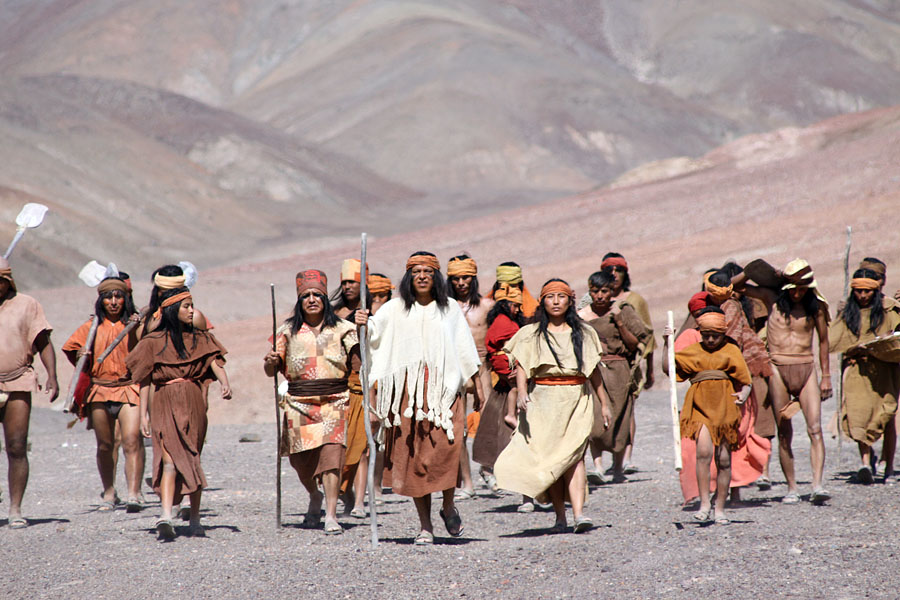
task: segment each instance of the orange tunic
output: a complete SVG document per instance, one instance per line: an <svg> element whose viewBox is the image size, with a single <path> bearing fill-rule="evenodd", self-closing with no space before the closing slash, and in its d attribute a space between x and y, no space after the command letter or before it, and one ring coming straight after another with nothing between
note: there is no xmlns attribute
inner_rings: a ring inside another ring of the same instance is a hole
<svg viewBox="0 0 900 600"><path fill-rule="evenodd" d="M0 303L0 333L4 342L0 345L0 392L37 392L37 380L32 366L34 343L40 333L53 330L44 315L41 305L33 297L18 293Z"/></svg>
<svg viewBox="0 0 900 600"><path fill-rule="evenodd" d="M139 405L139 385L132 383L122 386L122 382L131 381L125 361L129 353L127 340L123 340L100 365L92 361L91 373L92 385L85 399L85 404L96 402L113 402ZM107 348L128 323L114 322L104 319L98 326L95 336L91 357L96 358ZM92 320L88 320L74 332L62 347L62 351L78 351L85 345Z"/></svg>
<svg viewBox="0 0 900 600"><path fill-rule="evenodd" d="M741 412L732 394L739 385L750 385L752 381L749 370L737 346L729 342L714 352L705 350L700 342L675 353L677 379L681 381L690 379L705 371L716 370L724 372L728 379L712 379L692 383L686 394L680 420L682 438L695 438L704 424L709 429L713 444L717 446L726 442L734 449L738 446Z"/></svg>

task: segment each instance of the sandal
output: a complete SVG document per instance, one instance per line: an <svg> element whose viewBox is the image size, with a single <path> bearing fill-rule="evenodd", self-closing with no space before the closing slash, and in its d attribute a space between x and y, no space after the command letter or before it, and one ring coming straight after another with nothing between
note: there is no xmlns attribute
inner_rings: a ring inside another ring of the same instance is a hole
<svg viewBox="0 0 900 600"><path fill-rule="evenodd" d="M177 512L177 517L183 521L190 521L190 507L180 507Z"/></svg>
<svg viewBox="0 0 900 600"><path fill-rule="evenodd" d="M723 516L716 517L714 521L715 525L729 525L731 522L728 518L723 515Z"/></svg>
<svg viewBox="0 0 900 600"><path fill-rule="evenodd" d="M585 532L589 530L593 527L593 522L589 517L581 516L576 518L574 524L574 532L576 534Z"/></svg>
<svg viewBox="0 0 900 600"><path fill-rule="evenodd" d="M361 508L354 508L350 511L349 515L354 518L363 519L367 516L366 510Z"/></svg>
<svg viewBox="0 0 900 600"><path fill-rule="evenodd" d="M874 477L872 469L868 466L863 466L858 470L857 475L857 481L864 485L871 485L874 481Z"/></svg>
<svg viewBox="0 0 900 600"><path fill-rule="evenodd" d="M463 488L461 488L455 491L454 500L467 500L476 498L476 494L475 494L474 490L470 491Z"/></svg>
<svg viewBox="0 0 900 600"><path fill-rule="evenodd" d="M561 522L556 522L549 530L549 534L561 534L566 532L567 528L567 523Z"/></svg>
<svg viewBox="0 0 900 600"><path fill-rule="evenodd" d="M693 514L693 519L698 522L708 522L710 519L710 510L709 509L705 510L699 510Z"/></svg>
<svg viewBox="0 0 900 600"><path fill-rule="evenodd" d="M192 537L207 537L205 529L200 523L195 523L190 525L188 532L188 535Z"/></svg>
<svg viewBox="0 0 900 600"><path fill-rule="evenodd" d="M28 527L28 522L22 517L14 517L9 519L8 526L11 529L22 529Z"/></svg>
<svg viewBox="0 0 900 600"><path fill-rule="evenodd" d="M525 502L517 507L517 512L522 513L531 513L535 511L535 506L533 502Z"/></svg>
<svg viewBox="0 0 900 600"><path fill-rule="evenodd" d="M810 498L811 503L815 505L822 505L831 498L831 494L824 489L825 488L820 487L813 491Z"/></svg>
<svg viewBox="0 0 900 600"><path fill-rule="evenodd" d="M634 474L638 473L638 468L634 465L630 463L627 464L623 466L623 473L627 475L630 474Z"/></svg>
<svg viewBox="0 0 900 600"><path fill-rule="evenodd" d="M771 489L772 485L771 480L767 477L762 476L757 480L757 484L758 490L762 491L766 491Z"/></svg>
<svg viewBox="0 0 900 600"><path fill-rule="evenodd" d="M458 509L454 506L452 515L446 516L443 509L443 508L438 512L443 521L448 534L452 537L459 537L462 533L464 529Z"/></svg>
<svg viewBox="0 0 900 600"><path fill-rule="evenodd" d="M782 498L781 503L786 504L797 504L801 501L799 495L795 492L789 492Z"/></svg>
<svg viewBox="0 0 900 600"><path fill-rule="evenodd" d="M340 535L343 533L343 529L341 525L335 520L329 520L331 519L325 521L324 532L327 535Z"/></svg>
<svg viewBox="0 0 900 600"><path fill-rule="evenodd" d="M593 485L601 485L606 483L606 479L603 474L599 471L588 471L586 475L587 480L588 484Z"/></svg>
<svg viewBox="0 0 900 600"><path fill-rule="evenodd" d="M423 546L432 545L434 542L434 537L432 533L427 531L423 530L416 536L414 540L414 544L418 546Z"/></svg>
<svg viewBox="0 0 900 600"><path fill-rule="evenodd" d="M155 527L158 534L158 539L163 540L172 540L177 536L173 525L171 521L166 519L159 519L156 523Z"/></svg>
<svg viewBox="0 0 900 600"><path fill-rule="evenodd" d="M139 499L135 498L131 498L126 501L126 513L137 513L141 511L143 507L142 503Z"/></svg>

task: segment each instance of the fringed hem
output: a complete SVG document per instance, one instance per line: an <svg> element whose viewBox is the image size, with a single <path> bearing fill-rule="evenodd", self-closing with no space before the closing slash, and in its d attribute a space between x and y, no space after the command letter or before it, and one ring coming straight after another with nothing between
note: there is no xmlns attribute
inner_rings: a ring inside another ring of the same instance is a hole
<svg viewBox="0 0 900 600"><path fill-rule="evenodd" d="M440 369L429 366L423 360L402 367L384 377L373 382L377 387L375 414L385 428L399 427L401 423L401 416L419 421L427 420L436 426L446 431L449 440L453 441L454 437L451 407L460 389L448 389L445 385ZM405 407L401 406L404 384L407 388L409 401ZM426 399L426 390L440 390L440 397L434 402L435 393L431 392Z"/></svg>
<svg viewBox="0 0 900 600"><path fill-rule="evenodd" d="M728 443L731 450L735 450L739 447L740 437L740 421L738 420L727 424L712 426L706 422L700 421L682 419L680 422L680 434L682 438L689 438L696 441L698 435L702 426L706 426L709 431L714 446L719 446L724 442Z"/></svg>

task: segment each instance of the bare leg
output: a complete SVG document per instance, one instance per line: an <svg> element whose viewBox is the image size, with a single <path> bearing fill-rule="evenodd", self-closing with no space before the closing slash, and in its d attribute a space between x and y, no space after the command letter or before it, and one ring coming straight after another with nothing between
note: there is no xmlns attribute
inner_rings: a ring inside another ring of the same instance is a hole
<svg viewBox="0 0 900 600"><path fill-rule="evenodd" d="M554 527L563 527L567 526L567 521L564 498L565 496L565 484L562 478L552 484L548 490L549 495L553 506L556 518Z"/></svg>
<svg viewBox="0 0 900 600"><path fill-rule="evenodd" d="M717 484L717 489L715 503L715 511L714 515L717 520L725 517L726 492L731 480L731 453L727 443L723 443L716 448Z"/></svg>
<svg viewBox="0 0 900 600"><path fill-rule="evenodd" d="M577 521L582 515L583 511L586 483L584 460L580 460L563 474L563 479L569 494L570 502L572 506L573 516Z"/></svg>
<svg viewBox="0 0 900 600"><path fill-rule="evenodd" d="M799 398L801 406L807 425L807 431L810 441L810 458L812 470L812 489L816 490L822 487L822 483L824 471L825 453L824 441L821 424L821 403L820 392L816 375L813 373L802 389Z"/></svg>
<svg viewBox="0 0 900 600"><path fill-rule="evenodd" d="M326 521L336 521L336 510L340 484L340 470L330 470L322 473L321 478L325 495L326 513L325 517Z"/></svg>
<svg viewBox="0 0 900 600"><path fill-rule="evenodd" d="M3 420L5 440L8 460L8 481L10 497L9 519L21 518L21 505L29 475L29 464L27 456L27 441L31 408L31 394L26 392L11 392L6 406Z"/></svg>
<svg viewBox="0 0 900 600"><path fill-rule="evenodd" d="M113 453L115 446L115 421L111 419L105 403L91 403L90 407L91 413L91 420L97 444L96 461L102 485L102 499L106 502L114 502L116 497L115 482L115 462Z"/></svg>
<svg viewBox="0 0 900 600"><path fill-rule="evenodd" d="M353 486L355 491L354 508L365 512L365 504L364 502L367 488L368 466L368 449L361 456ZM374 499L370 499L370 504L374 504Z"/></svg>
<svg viewBox="0 0 900 600"><path fill-rule="evenodd" d="M203 529L200 523L200 511L202 494L202 490L197 490L189 495L190 507L190 529L191 535L203 535Z"/></svg>
<svg viewBox="0 0 900 600"><path fill-rule="evenodd" d="M867 445L862 442L857 442L860 456L861 460L861 465L867 467L870 465L871 455L871 447Z"/></svg>
<svg viewBox="0 0 900 600"><path fill-rule="evenodd" d="M295 470L301 483L307 491L309 495L309 503L307 511L307 517L311 518L317 523L320 517L321 507L324 497L317 484L314 478L305 479L300 476L302 463L300 453L295 453L290 455L289 460L290 464Z"/></svg>
<svg viewBox="0 0 900 600"><path fill-rule="evenodd" d="M884 471L885 478L891 477L894 472L894 459L896 448L897 435L896 434L896 419L891 419L887 424L885 428L882 450L882 458L885 464Z"/></svg>
<svg viewBox="0 0 900 600"><path fill-rule="evenodd" d="M507 395L506 413L504 417L506 424L513 428L517 427L516 405L517 401L517 388L512 388Z"/></svg>
<svg viewBox="0 0 900 600"><path fill-rule="evenodd" d="M696 472L700 502L699 513L708 513L711 507L710 494L710 465L713 458L714 449L709 431L704 424L700 430L696 442Z"/></svg>
<svg viewBox="0 0 900 600"><path fill-rule="evenodd" d="M613 482L625 481L624 468L626 449L621 452L613 453Z"/></svg>
<svg viewBox="0 0 900 600"><path fill-rule="evenodd" d="M172 510L176 476L176 470L173 460L169 454L163 448L162 453L162 472L160 484L161 519L168 520L172 520Z"/></svg>
<svg viewBox="0 0 900 600"><path fill-rule="evenodd" d="M420 530L433 535L433 526L431 518L431 494L420 497L413 498L414 502L420 522ZM452 489L451 491L451 500L452 498Z"/></svg>
<svg viewBox="0 0 900 600"><path fill-rule="evenodd" d="M132 405L124 405L120 410L118 418L119 430L122 436L122 442L125 458L125 472L128 489L128 500L139 500L141 496L142 479L145 467L144 462L143 442L140 433L140 410L138 406Z"/></svg>
<svg viewBox="0 0 900 600"><path fill-rule="evenodd" d="M790 395L782 380L776 366L769 382L769 391L776 417L779 447L779 457L782 470L788 486L789 493L797 493L793 456L791 445L793 432L791 420L780 418L782 409L790 402Z"/></svg>
<svg viewBox="0 0 900 600"><path fill-rule="evenodd" d="M625 447L623 461L625 465L631 464L632 453L634 440L635 440L636 428L635 412L633 409L629 426L630 430L630 439L633 441Z"/></svg>
<svg viewBox="0 0 900 600"><path fill-rule="evenodd" d="M115 486L117 474L117 470L119 455L119 450L122 445L122 436L120 424L117 419L114 423L114 439L112 451L112 460L113 486ZM138 414L138 428L140 418Z"/></svg>
<svg viewBox="0 0 900 600"><path fill-rule="evenodd" d="M470 460L467 442L468 438L465 434L460 445L459 464L459 470L461 482L461 486L460 489L469 492L474 493L474 485L472 480Z"/></svg>

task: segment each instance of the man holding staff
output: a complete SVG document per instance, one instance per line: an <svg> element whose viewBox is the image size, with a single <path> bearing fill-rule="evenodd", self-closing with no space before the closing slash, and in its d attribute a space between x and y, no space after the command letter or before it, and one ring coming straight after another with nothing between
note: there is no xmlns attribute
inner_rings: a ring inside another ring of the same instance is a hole
<svg viewBox="0 0 900 600"><path fill-rule="evenodd" d="M454 537L462 535L463 523L454 502L454 493L458 482L460 447L463 441L464 408L460 397L470 379L475 386L480 363L476 346L459 305L448 298L447 287L436 256L430 252L418 251L408 258L405 274L399 286L399 297L386 302L371 319L368 312L360 309L356 313L357 326L366 326L371 356L369 385L377 386L376 414L381 421L386 439L385 467L391 474L393 492L413 497L420 521L420 530L415 539L416 545L430 545L434 540L431 512L431 493L442 492L443 500L440 515L449 534Z"/></svg>
<svg viewBox="0 0 900 600"><path fill-rule="evenodd" d="M0 259L0 336L4 342L0 348L0 420L3 424L8 461L8 478L10 501L8 525L12 529L25 528L28 523L21 515L21 504L28 480L29 466L27 455L27 441L31 409L32 393L39 389L32 364L34 355L38 353L47 372L46 391L51 403L57 398L59 391L56 373L56 359L50 336L52 329L45 317L41 305L32 297L18 293L9 263L4 259Z"/></svg>

